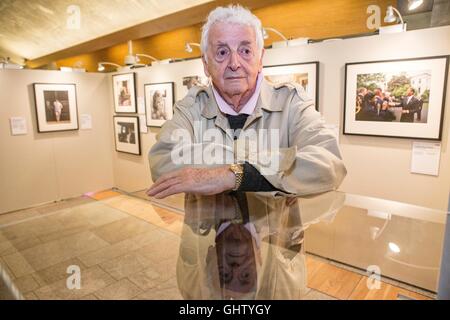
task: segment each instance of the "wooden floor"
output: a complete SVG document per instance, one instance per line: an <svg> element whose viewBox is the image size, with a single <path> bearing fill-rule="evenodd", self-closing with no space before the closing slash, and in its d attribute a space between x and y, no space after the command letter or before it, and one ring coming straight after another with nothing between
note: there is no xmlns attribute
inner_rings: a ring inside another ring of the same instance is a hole
<svg viewBox="0 0 450 320"><path fill-rule="evenodd" d="M15 212L10 214L0 216L0 225L8 225L21 220L31 218L72 205L74 206L85 203L89 197L93 202L100 201L108 205L134 217L126 218L90 229L101 241L110 243L111 247L101 248L96 255L86 253L75 258L84 261L85 266L91 266L91 272L95 275L100 273L103 278L112 276L117 282L109 281L107 286L97 288L83 298L101 299L116 298L120 296L120 292L124 293L123 298L147 298L155 296L155 290L148 287L142 287L142 279L150 277L144 271L125 277L118 277L115 267L119 263L129 264L129 248L136 249L130 240L137 230L141 230L143 234L141 238L142 245L150 246L154 230L147 230L136 221L129 220L139 218L171 234L180 235L183 224L183 216L169 209L153 205L147 201L124 195L118 192L110 190L105 190L68 202ZM310 290L305 299L376 300L397 300L399 295L414 299L429 300L429 297L390 284L382 281L377 288L369 289L368 284L373 284L372 280L361 274L314 256L307 255L306 261L307 267L307 285ZM13 270L15 265L23 266L12 261L16 250L27 250L25 257L33 254L30 240L20 242L20 246L17 238L14 243L15 248L7 247L12 241L0 243L0 250L3 246L4 256L0 255L0 264L3 259L7 268L18 277L17 282L21 288L27 288L25 297L31 299L48 297L48 288L57 291L58 285L42 280L55 275L49 273L54 270L55 266L48 267L49 275L45 275L45 270L32 274L23 273L20 269ZM151 280L153 284L158 283L161 295L167 294L167 298L180 297L175 291L176 287L175 274L162 278L166 282L155 282L152 273ZM52 231L50 235L38 234L36 245L45 246L45 241L64 241L57 239L83 230L73 229L74 230ZM20 232L19 236L25 236L23 228L13 227L3 229L3 232ZM37 273L46 286L40 288L35 281ZM124 257L118 257L117 251L114 246L123 248ZM123 227L125 222L134 224L129 226L128 230ZM169 240L173 241L169 234L165 234ZM165 252L158 252L162 256L166 256ZM55 226L46 225L46 229ZM166 268L161 264L161 270ZM100 257L105 261L101 263ZM144 250L138 249L138 253Z"/></svg>

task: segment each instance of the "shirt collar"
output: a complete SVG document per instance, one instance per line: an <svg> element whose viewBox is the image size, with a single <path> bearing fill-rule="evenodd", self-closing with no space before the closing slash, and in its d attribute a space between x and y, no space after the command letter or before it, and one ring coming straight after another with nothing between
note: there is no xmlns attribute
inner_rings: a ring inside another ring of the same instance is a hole
<svg viewBox="0 0 450 320"><path fill-rule="evenodd" d="M264 77L260 71L257 78L256 87L255 91L251 97L238 113L224 100L212 84L212 88L213 94L219 108L222 113L231 115L246 114L250 115L254 112L258 99L261 89L261 84Z"/></svg>

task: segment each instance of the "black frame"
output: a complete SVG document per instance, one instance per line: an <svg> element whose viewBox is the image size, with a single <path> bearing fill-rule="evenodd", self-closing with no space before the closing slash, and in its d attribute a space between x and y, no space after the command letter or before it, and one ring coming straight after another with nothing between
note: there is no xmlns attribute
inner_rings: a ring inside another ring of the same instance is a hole
<svg viewBox="0 0 450 320"><path fill-rule="evenodd" d="M115 148L116 152L118 152L136 155L142 155L141 148L140 129L139 116L133 116L119 115L115 115L113 116L114 136ZM139 152L140 153L135 153L119 150L117 148L117 139L116 141L117 135L115 123L115 118L135 118L137 121L137 137L138 141L137 141Z"/></svg>
<svg viewBox="0 0 450 320"><path fill-rule="evenodd" d="M407 139L422 140L441 141L442 137L443 125L445 113L445 104L447 83L448 79L449 65L449 61L450 55L442 55L438 56L433 56L413 58L398 59L386 60L368 61L364 62L353 62L345 64L344 87L344 100L343 127L343 134L346 135L366 136L375 137L383 137L394 138ZM366 64L377 63L394 62L407 61L424 60L435 59L441 59L446 58L446 64L444 74L443 94L442 99L441 114L439 126L439 134L438 138L408 137L404 136L382 135L368 134L350 133L346 132L346 107L347 81L347 71L349 65Z"/></svg>
<svg viewBox="0 0 450 320"><path fill-rule="evenodd" d="M79 117L78 110L77 91L76 84L74 83L33 83L34 102L35 106L35 112L37 127L37 132L40 133L63 132L68 131L75 131L79 130ZM56 130L48 131L41 131L41 129L39 125L39 120L37 103L36 92L36 85L72 85L74 86L75 98L75 106L77 123L77 127L73 129Z"/></svg>
<svg viewBox="0 0 450 320"><path fill-rule="evenodd" d="M175 83L173 82L161 82L159 83L150 83L144 84L144 97L145 111L146 121L147 119L147 103L146 86L154 85L167 84L171 84L172 94L172 102L173 100L172 111L174 115L173 105L175 104ZM146 125L148 127L153 127L160 128L160 126L150 125L147 122Z"/></svg>
<svg viewBox="0 0 450 320"><path fill-rule="evenodd" d="M128 73L121 73L112 75L113 89L113 90L114 112L117 114L128 114L137 113L137 90L136 83L137 77L135 72L130 72ZM133 94L134 104L134 111L128 112L117 111L116 109L115 96L115 83L114 79L115 77L125 75L129 75L127 74L132 74L133 76L133 80L134 90Z"/></svg>
<svg viewBox="0 0 450 320"><path fill-rule="evenodd" d="M300 65L315 64L316 66L316 74L315 93L315 108L318 112L319 110L319 79L320 73L319 75L320 67L320 61L310 61L312 62L307 62L293 63L285 64L273 65L263 66L263 70L266 68L276 67L295 66Z"/></svg>

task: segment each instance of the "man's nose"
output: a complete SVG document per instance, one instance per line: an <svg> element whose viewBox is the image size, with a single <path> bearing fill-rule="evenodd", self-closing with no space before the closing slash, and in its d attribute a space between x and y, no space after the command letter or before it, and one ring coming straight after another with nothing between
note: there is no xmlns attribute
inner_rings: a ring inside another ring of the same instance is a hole
<svg viewBox="0 0 450 320"><path fill-rule="evenodd" d="M232 51L231 54L229 63L229 67L232 71L236 71L240 66L239 56L238 56L237 52Z"/></svg>

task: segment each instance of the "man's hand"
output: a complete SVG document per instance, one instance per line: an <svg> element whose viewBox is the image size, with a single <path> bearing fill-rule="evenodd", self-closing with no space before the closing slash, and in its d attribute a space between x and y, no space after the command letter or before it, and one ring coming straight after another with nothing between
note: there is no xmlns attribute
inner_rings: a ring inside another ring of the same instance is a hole
<svg viewBox="0 0 450 320"><path fill-rule="evenodd" d="M290 206L297 202L297 197L289 197L291 198L287 198L286 201L286 205L289 206Z"/></svg>
<svg viewBox="0 0 450 320"><path fill-rule="evenodd" d="M221 193L227 190L232 190L235 186L235 174L229 169L228 165L215 168L202 168L200 169L187 167L179 170L162 175L146 192L147 196L152 196L158 199L161 199L174 194L183 193L191 193L203 195L212 195Z"/></svg>

